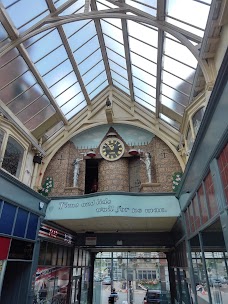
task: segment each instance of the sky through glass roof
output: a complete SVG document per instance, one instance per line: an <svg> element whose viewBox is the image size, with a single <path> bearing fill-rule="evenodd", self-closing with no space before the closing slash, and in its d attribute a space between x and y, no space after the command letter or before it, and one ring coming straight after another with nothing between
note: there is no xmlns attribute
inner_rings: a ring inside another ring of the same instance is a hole
<svg viewBox="0 0 228 304"><path fill-rule="evenodd" d="M211 1L175 0L160 1L152 0L128 0L124 1L94 0L89 1L81 0L77 1L69 0L1 0L0 34L0 47L2 52L8 45L9 49L0 59L0 72L3 76L0 89L0 98L23 123L32 131L54 115L58 116L57 126L72 118L94 100L107 86L113 86L128 95L132 101L150 110L153 115L167 123L176 129L180 127L181 119L187 106L191 102L197 82L196 75L201 70L197 60L188 47L197 48L202 42L210 10ZM23 39L22 43L17 43L15 48L11 47L11 41L17 41L18 37ZM163 113L162 108L168 108L169 112ZM59 128L52 125L53 132Z"/></svg>

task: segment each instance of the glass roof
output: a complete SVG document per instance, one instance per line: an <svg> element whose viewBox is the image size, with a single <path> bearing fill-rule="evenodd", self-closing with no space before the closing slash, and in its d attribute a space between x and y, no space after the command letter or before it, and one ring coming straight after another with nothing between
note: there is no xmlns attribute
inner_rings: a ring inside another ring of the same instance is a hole
<svg viewBox="0 0 228 304"><path fill-rule="evenodd" d="M176 129L180 128L181 118L193 95L196 71L200 69L197 60L186 45L190 42L193 47L197 47L202 41L207 23L211 4L211 0L169 0L165 1L149 0L126 0L125 3L120 1L98 0L1 0L0 4L0 99L30 131L34 130L54 115L58 115L58 121L49 128L48 135L55 132L68 120L72 118L93 101L96 96L109 86L113 86L130 96L131 100L141 105L149 110L160 119ZM162 110L163 106L171 110L165 113Z"/></svg>

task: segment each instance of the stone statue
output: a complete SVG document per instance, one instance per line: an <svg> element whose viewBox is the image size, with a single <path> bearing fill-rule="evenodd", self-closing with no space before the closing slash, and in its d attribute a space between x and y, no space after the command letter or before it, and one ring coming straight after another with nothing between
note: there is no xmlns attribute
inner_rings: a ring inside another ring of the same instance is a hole
<svg viewBox="0 0 228 304"><path fill-rule="evenodd" d="M149 184L150 183L152 182L151 171L151 156L149 152L146 152L145 155L145 159L140 158L140 160L144 162L146 166L147 175L148 179Z"/></svg>
<svg viewBox="0 0 228 304"><path fill-rule="evenodd" d="M84 160L83 159L82 157L82 159L78 158L76 158L73 163L74 167L73 182L73 187L76 187L78 183L79 172L80 166L80 161Z"/></svg>

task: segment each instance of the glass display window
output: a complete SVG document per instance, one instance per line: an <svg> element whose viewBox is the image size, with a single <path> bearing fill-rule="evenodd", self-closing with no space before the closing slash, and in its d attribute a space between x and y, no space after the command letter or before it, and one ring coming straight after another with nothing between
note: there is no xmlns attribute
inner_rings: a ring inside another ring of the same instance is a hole
<svg viewBox="0 0 228 304"><path fill-rule="evenodd" d="M22 164L22 162L24 154L24 149L14 138L10 136L8 139L5 151L3 158L2 164L2 168L4 169L11 174L17 177L19 177Z"/></svg>
<svg viewBox="0 0 228 304"><path fill-rule="evenodd" d="M200 127L201 121L202 121L205 109L204 107L202 108L201 108L194 114L192 118L193 126L194 131L195 135L196 136Z"/></svg>

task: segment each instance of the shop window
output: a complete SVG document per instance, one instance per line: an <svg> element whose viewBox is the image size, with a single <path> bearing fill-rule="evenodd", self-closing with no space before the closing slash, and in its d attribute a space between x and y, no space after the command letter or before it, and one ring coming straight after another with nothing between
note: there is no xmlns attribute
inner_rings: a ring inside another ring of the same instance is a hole
<svg viewBox="0 0 228 304"><path fill-rule="evenodd" d="M23 147L14 139L11 137L9 137L4 155L2 164L2 168L4 169L11 174L17 177L19 177L24 151Z"/></svg>
<svg viewBox="0 0 228 304"><path fill-rule="evenodd" d="M28 212L20 208L18 208L18 211L15 225L13 235L16 236L20 237L24 237L27 223L28 216Z"/></svg>
<svg viewBox="0 0 228 304"><path fill-rule="evenodd" d="M226 202L227 206L228 204L228 144L227 144L220 155L218 159L218 164L220 171L223 186Z"/></svg>
<svg viewBox="0 0 228 304"><path fill-rule="evenodd" d="M208 206L210 217L212 217L218 214L218 207L215 195L214 185L213 184L212 177L211 173L209 173L205 180L205 190L207 198Z"/></svg>
<svg viewBox="0 0 228 304"><path fill-rule="evenodd" d="M198 195L199 205L201 213L201 216L202 224L206 223L208 220L209 219L207 206L206 203L206 198L204 192L202 184L198 191Z"/></svg>
<svg viewBox="0 0 228 304"><path fill-rule="evenodd" d="M197 198L196 196L195 196L192 201L193 208L195 216L195 227L196 229L200 227L200 212L198 203Z"/></svg>
<svg viewBox="0 0 228 304"><path fill-rule="evenodd" d="M197 134L202 120L203 118L204 112L204 108L199 109L193 116L192 119L195 136Z"/></svg>
<svg viewBox="0 0 228 304"><path fill-rule="evenodd" d="M2 233L9 234L9 236L12 232L14 220L16 212L16 208L15 206L8 203L4 202L3 209L1 214L0 223L0 232Z"/></svg>
<svg viewBox="0 0 228 304"><path fill-rule="evenodd" d="M35 240L36 236L38 221L38 216L34 215L35 214L30 214L28 226L27 233L26 237L29 239L31 239Z"/></svg>

